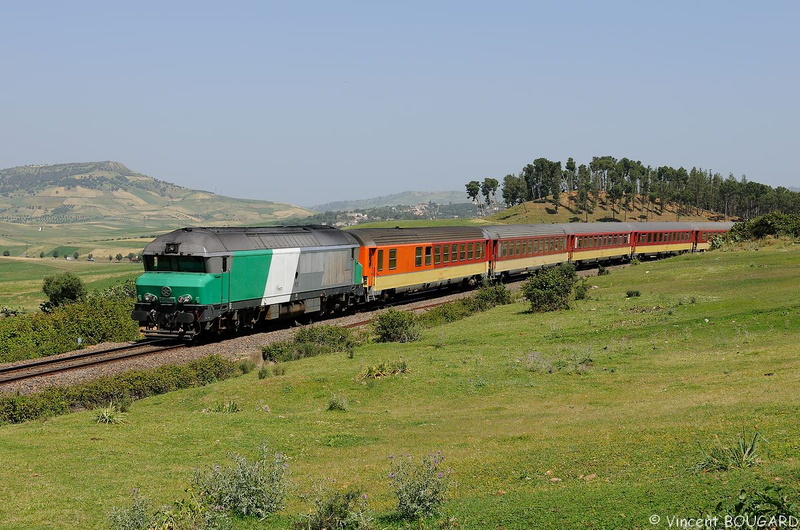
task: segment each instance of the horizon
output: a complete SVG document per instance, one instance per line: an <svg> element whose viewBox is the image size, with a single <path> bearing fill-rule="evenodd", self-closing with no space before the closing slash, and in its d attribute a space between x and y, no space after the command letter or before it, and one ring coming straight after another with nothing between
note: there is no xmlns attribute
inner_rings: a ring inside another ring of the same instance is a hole
<svg viewBox="0 0 800 530"><path fill-rule="evenodd" d="M796 187L800 181L787 166L797 140L799 71L796 67L800 38L792 26L800 8L793 3L717 2L645 5L629 2L534 5L520 2L488 7L477 3L378 5L368 3L283 5L245 2L229 8L207 3L109 5L93 2L70 6L48 1L45 17L38 3L0 6L6 24L0 53L6 80L0 91L8 105L0 132L0 166L48 165L79 160L115 160L153 178L226 196L307 205L391 195L405 191L461 190L467 181L515 173L538 157L588 164L592 156L627 157L651 166L696 167L774 186Z"/></svg>

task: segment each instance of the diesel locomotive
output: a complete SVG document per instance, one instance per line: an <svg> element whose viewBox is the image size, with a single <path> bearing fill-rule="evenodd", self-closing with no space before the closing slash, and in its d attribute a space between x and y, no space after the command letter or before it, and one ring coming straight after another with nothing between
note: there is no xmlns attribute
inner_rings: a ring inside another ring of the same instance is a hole
<svg viewBox="0 0 800 530"><path fill-rule="evenodd" d="M407 293L449 286L470 286L487 279L503 279L548 266L569 262L578 264L707 250L714 236L728 232L734 223L652 223L591 223L402 228L341 230L327 226L253 227L232 228L183 228L158 237L143 249L144 273L136 280L137 300L131 317L140 324L146 336L191 339L199 335L251 328L263 322L312 314L324 315L347 311L357 305L390 298Z"/></svg>

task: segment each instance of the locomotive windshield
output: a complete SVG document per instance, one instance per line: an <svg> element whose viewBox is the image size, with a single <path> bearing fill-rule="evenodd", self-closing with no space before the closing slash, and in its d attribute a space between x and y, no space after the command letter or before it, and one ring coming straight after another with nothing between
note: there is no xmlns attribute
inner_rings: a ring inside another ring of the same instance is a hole
<svg viewBox="0 0 800 530"><path fill-rule="evenodd" d="M144 256L144 265L145 271L163 271L186 272L193 272L206 273L205 259L203 257L187 256Z"/></svg>

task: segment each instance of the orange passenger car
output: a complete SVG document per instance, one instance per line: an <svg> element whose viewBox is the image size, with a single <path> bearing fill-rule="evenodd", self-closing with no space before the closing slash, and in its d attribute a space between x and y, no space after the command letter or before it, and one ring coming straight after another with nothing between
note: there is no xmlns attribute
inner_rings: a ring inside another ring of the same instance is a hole
<svg viewBox="0 0 800 530"><path fill-rule="evenodd" d="M356 229L348 231L361 242L359 260L363 268L363 281L369 297L390 296L396 293L421 290L457 284L470 284L478 282L488 274L488 257L491 252L491 243L479 228L467 227L426 227L422 228Z"/></svg>

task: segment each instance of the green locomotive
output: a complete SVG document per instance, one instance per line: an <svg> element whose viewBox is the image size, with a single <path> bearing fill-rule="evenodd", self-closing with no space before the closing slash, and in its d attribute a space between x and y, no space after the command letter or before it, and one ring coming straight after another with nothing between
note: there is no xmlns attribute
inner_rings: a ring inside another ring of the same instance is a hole
<svg viewBox="0 0 800 530"><path fill-rule="evenodd" d="M260 322L311 313L327 314L346 310L364 296L362 268L358 260L359 243L352 234L327 226L232 228L183 228L158 237L144 248L143 255L145 273L136 280L137 300L132 316L143 327L146 336L169 337L190 339L202 333L232 331L255 326Z"/></svg>

